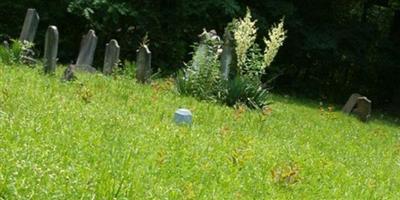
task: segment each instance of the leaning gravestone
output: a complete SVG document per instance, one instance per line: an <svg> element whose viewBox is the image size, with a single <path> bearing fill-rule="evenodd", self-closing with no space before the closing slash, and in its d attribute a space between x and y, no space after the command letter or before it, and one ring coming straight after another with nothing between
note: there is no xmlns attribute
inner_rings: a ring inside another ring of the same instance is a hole
<svg viewBox="0 0 400 200"><path fill-rule="evenodd" d="M360 119L361 121L366 122L370 118L371 114L371 107L372 101L365 97L360 97L357 99L356 108L354 108L353 113L357 115Z"/></svg>
<svg viewBox="0 0 400 200"><path fill-rule="evenodd" d="M113 71L113 69L117 66L119 62L120 48L117 41L113 39L113 40L110 41L110 43L106 44L105 58L104 60L103 73L106 75L110 75Z"/></svg>
<svg viewBox="0 0 400 200"><path fill-rule="evenodd" d="M44 60L44 70L46 74L51 74L55 72L57 59L58 50L59 38L59 34L58 30L56 26L49 26L46 33L45 43Z"/></svg>
<svg viewBox="0 0 400 200"><path fill-rule="evenodd" d="M92 66L94 58L94 55L97 44L97 37L94 30L89 30L89 32L82 38L80 50L78 58L76 63L76 67L78 70L87 71L85 72L95 73L97 70L93 67Z"/></svg>
<svg viewBox="0 0 400 200"><path fill-rule="evenodd" d="M370 118L371 114L372 101L370 100L366 97L356 93L352 95L351 96L341 111L347 114L351 114L352 113L356 115L360 118L361 121L366 122Z"/></svg>
<svg viewBox="0 0 400 200"><path fill-rule="evenodd" d="M343 106L342 112L347 113L345 114L350 114L356 105L357 104L357 100L359 97L363 97L359 94L355 93L356 94L352 94L350 98L348 100L344 107Z"/></svg>
<svg viewBox="0 0 400 200"><path fill-rule="evenodd" d="M224 40L223 49L221 57L221 76L223 80L228 80L230 72L233 67L234 55L234 40L231 31L228 29L230 28L226 28L224 36Z"/></svg>
<svg viewBox="0 0 400 200"><path fill-rule="evenodd" d="M137 67L136 72L136 77L137 81L141 83L148 83L152 73L151 64L151 52L146 44L142 44L138 50L137 51L137 58L136 63Z"/></svg>
<svg viewBox="0 0 400 200"><path fill-rule="evenodd" d="M19 40L23 42L26 41L32 43L34 40L37 30L40 18L39 15L35 9L28 9L26 15L23 26L20 36Z"/></svg>

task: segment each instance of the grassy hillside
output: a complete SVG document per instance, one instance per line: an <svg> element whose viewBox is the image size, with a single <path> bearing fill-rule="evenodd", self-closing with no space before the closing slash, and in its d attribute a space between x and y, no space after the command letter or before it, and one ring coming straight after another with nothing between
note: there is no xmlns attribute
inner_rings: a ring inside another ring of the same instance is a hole
<svg viewBox="0 0 400 200"><path fill-rule="evenodd" d="M178 96L168 81L158 82L150 86L142 86L127 78L105 77L101 75L80 75L79 81L71 83L60 83L60 71L56 77L42 75L39 69L32 69L22 66L0 66L0 199L168 199L290 199L321 199L325 198L360 199L394 199L400 197L400 127L379 118L365 124L352 117L346 116L337 111L320 110L318 102L300 101L289 97L273 96L273 103L270 110L264 114L243 109L234 109ZM190 108L194 114L194 123L192 127L174 125L172 118L174 111L181 107Z"/></svg>

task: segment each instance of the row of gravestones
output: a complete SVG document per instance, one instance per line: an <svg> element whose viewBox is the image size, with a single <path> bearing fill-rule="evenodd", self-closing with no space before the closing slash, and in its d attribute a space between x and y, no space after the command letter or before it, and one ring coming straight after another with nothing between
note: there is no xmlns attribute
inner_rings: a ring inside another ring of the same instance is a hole
<svg viewBox="0 0 400 200"><path fill-rule="evenodd" d="M94 55L97 44L97 37L94 30L90 30L87 34L83 36L78 57L75 65L70 65L64 74L64 80L72 80L74 76L74 71L75 69L92 73L98 72L93 66ZM45 38L44 59L44 70L46 74L51 74L55 72L57 61L59 38L59 32L56 26L49 26L47 30ZM142 44L137 51L136 70L136 77L139 82L144 83L148 82L152 73L151 68L151 52L146 44ZM23 42L28 42L33 43L36 34L40 19L38 12L34 9L28 9L25 18L19 40ZM118 66L120 53L120 47L116 39L112 39L106 46L104 62L103 68L103 72L105 75L109 75L113 72L114 68Z"/></svg>
<svg viewBox="0 0 400 200"><path fill-rule="evenodd" d="M97 42L97 37L94 31L92 29L82 38L80 50L77 61L75 65L70 65L64 73L64 80L72 80L74 77L74 72L75 68L85 71L93 73L97 71L92 65ZM56 26L49 26L46 33L44 59L44 71L49 74L55 71L57 60L59 33ZM342 111L349 114L353 113L359 116L362 121L367 121L371 115L371 106L372 102L366 97L354 93L349 99ZM148 82L151 75L151 53L147 45L143 43L137 52L136 68L136 77L139 82L144 83ZM221 75L223 79L228 80L229 76L235 56L234 49L234 40L230 31L226 30L224 36L224 43L221 58ZM35 9L28 9L20 37L21 41L33 42L36 34L40 18ZM119 60L120 47L116 40L111 40L106 46L103 70L104 74L108 75L112 73L114 67L118 66ZM201 36L202 40L194 56L202 56L208 53L205 42L205 38L210 38L216 40L220 40L216 33L213 29L211 32L204 31ZM195 69L199 70L200 65L193 63Z"/></svg>

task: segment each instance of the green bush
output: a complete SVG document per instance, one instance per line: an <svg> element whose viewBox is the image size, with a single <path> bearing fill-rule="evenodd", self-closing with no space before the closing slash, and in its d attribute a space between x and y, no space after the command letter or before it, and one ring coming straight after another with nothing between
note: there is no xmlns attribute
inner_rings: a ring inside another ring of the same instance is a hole
<svg viewBox="0 0 400 200"><path fill-rule="evenodd" d="M224 87L222 87L222 83L220 77L220 73L219 52L218 52L221 42L211 34L205 31L202 35L202 41L194 46L195 52L193 55L193 59L187 64L186 69L179 73L178 78L178 91L182 94L187 94L192 95L200 99L204 100L208 100L217 101L223 97L223 93Z"/></svg>
<svg viewBox="0 0 400 200"><path fill-rule="evenodd" d="M184 71L178 74L177 85L178 91L182 94L190 95L203 100L210 100L226 104L230 106L237 104L244 104L251 108L260 109L267 105L268 91L262 87L261 80L266 68L269 67L286 37L286 32L283 27L283 20L277 25L272 27L269 33L269 39L264 39L266 47L263 52L260 46L255 42L257 35L256 21L252 21L251 13L249 9L244 19L236 19L228 25L227 30L233 33L234 39L236 59L232 62L237 64L231 66L234 75L227 79L222 79L220 69L222 68L220 62L221 47L222 43L214 31L206 32L205 30L201 36L201 42L194 47L195 51L191 60Z"/></svg>
<svg viewBox="0 0 400 200"><path fill-rule="evenodd" d="M0 61L1 63L9 65L14 64L21 64L23 60L23 58L26 52L30 51L30 50L33 46L33 44L28 42L22 42L18 40L12 40L12 43L10 47L3 45L0 46Z"/></svg>

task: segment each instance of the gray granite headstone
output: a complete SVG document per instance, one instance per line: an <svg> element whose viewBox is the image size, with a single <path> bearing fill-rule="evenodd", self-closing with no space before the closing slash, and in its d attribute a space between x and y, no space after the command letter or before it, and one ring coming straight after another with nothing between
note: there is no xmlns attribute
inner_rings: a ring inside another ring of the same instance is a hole
<svg viewBox="0 0 400 200"><path fill-rule="evenodd" d="M200 62L205 62L208 57L208 46L206 42L206 41L209 37L209 32L206 32L208 31L204 29L202 34L199 35L200 41L199 45L194 53L193 58L192 69L196 71L198 71L200 70L200 66L203 66L201 65L205 64Z"/></svg>
<svg viewBox="0 0 400 200"><path fill-rule="evenodd" d="M235 48L234 45L234 39L230 30L227 28L225 31L223 49L221 57L221 76L223 80L227 80L229 79L229 75L231 72L232 67L233 69L234 55Z"/></svg>
<svg viewBox="0 0 400 200"><path fill-rule="evenodd" d="M120 48L117 41L113 39L113 40L110 41L110 43L106 44L105 58L104 60L103 73L106 75L110 75L113 71L113 69L117 66L119 62Z"/></svg>
<svg viewBox="0 0 400 200"><path fill-rule="evenodd" d="M348 100L344 107L343 106L342 112L347 113L345 114L350 114L356 105L357 103L358 98L363 96L359 95L361 94L354 93L356 94L352 94L350 98Z"/></svg>
<svg viewBox="0 0 400 200"><path fill-rule="evenodd" d="M151 64L151 52L148 47L147 45L141 45L141 47L137 50L136 71L136 78L138 82L142 83L146 83L150 81L149 79L150 79L152 73Z"/></svg>
<svg viewBox="0 0 400 200"><path fill-rule="evenodd" d="M93 67L92 66L93 63L95 50L97 45L97 41L98 39L96 35L94 30L89 30L89 32L82 38L80 50L78 58L76 63L76 67L78 70L87 71L85 72L95 73L97 70Z"/></svg>
<svg viewBox="0 0 400 200"><path fill-rule="evenodd" d="M356 99L358 100L357 101L356 106L352 112L357 115L360 119L360 120L364 122L368 121L368 120L371 116L371 107L372 101L370 100L366 97L360 97Z"/></svg>
<svg viewBox="0 0 400 200"><path fill-rule="evenodd" d="M37 30L39 23L40 18L39 15L35 9L28 9L26 14L22 30L20 34L20 36L19 40L23 42L24 41L31 42L31 44L34 40Z"/></svg>
<svg viewBox="0 0 400 200"><path fill-rule="evenodd" d="M47 74L51 74L55 72L56 67L58 50L59 38L59 34L58 30L56 26L49 26L46 33L45 43L44 58L44 72Z"/></svg>
<svg viewBox="0 0 400 200"><path fill-rule="evenodd" d="M199 71L201 67L202 66L203 66L212 59L211 52L209 51L213 51L218 49L212 49L209 43L211 41L220 43L220 38L215 30L210 30L208 33L206 29L203 29L203 33L199 34L200 42L196 50L193 55L192 68L195 71ZM216 47L212 46L212 48Z"/></svg>

